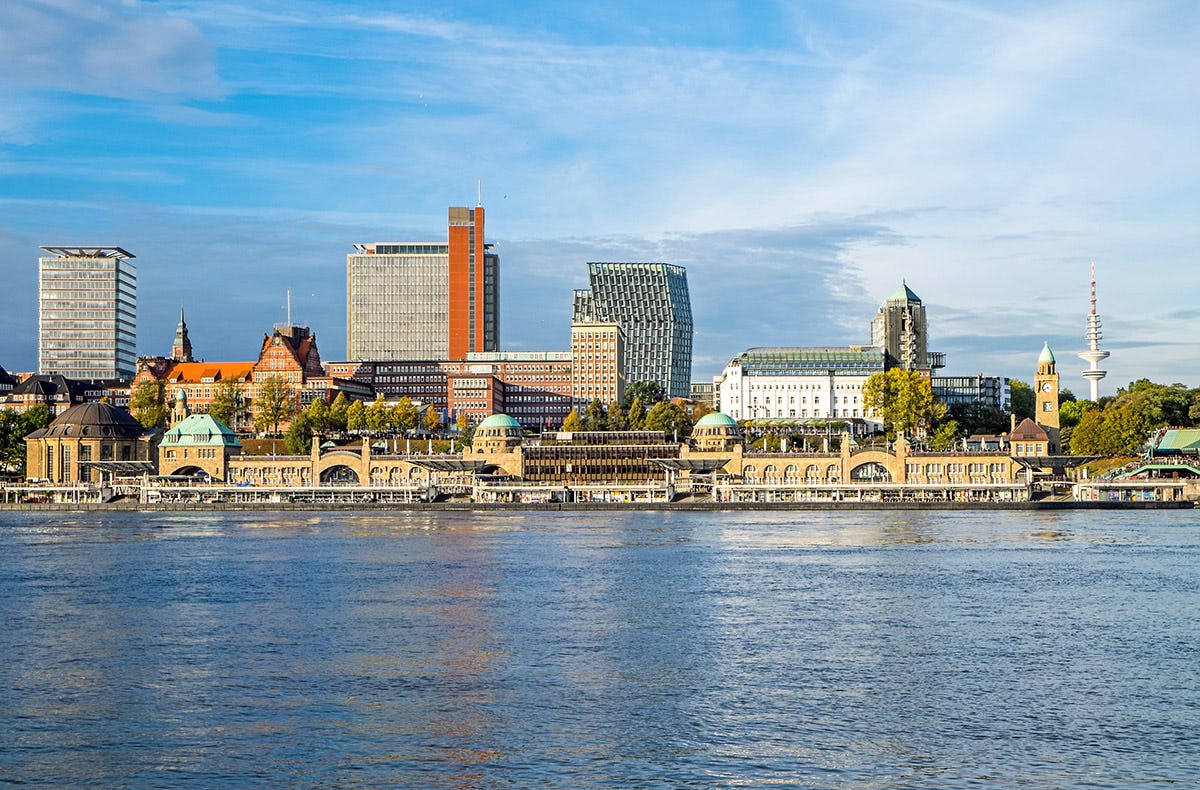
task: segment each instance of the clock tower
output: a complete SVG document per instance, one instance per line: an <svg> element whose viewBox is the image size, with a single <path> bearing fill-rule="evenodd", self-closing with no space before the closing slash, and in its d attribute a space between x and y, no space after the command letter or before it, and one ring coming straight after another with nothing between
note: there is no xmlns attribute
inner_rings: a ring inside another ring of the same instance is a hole
<svg viewBox="0 0 1200 790"><path fill-rule="evenodd" d="M1061 453L1060 438L1059 391L1059 377L1056 371L1056 360L1047 342L1039 356L1037 371L1034 378L1035 400L1035 410L1034 421L1047 432L1049 439L1049 454Z"/></svg>

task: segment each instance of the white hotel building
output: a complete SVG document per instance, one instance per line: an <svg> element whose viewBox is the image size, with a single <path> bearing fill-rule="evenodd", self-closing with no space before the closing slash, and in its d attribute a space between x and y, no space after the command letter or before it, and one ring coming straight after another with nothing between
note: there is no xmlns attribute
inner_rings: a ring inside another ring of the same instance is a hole
<svg viewBox="0 0 1200 790"><path fill-rule="evenodd" d="M881 428L880 421L866 411L863 401L863 387L871 374L885 370L885 352L869 345L832 348L770 347L752 348L732 358L720 376L714 377L714 390L719 410L738 420L768 420L799 425L812 422L845 421L851 424L854 434L867 433Z"/></svg>

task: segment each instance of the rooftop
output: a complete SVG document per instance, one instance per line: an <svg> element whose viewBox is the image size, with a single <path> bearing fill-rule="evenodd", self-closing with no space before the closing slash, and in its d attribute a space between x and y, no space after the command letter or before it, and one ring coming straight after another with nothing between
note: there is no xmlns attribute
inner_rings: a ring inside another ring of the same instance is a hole
<svg viewBox="0 0 1200 790"><path fill-rule="evenodd" d="M119 247L92 246L88 247L76 246L41 246L40 249L51 254L66 258L78 257L95 258L102 258L131 259L136 256Z"/></svg>

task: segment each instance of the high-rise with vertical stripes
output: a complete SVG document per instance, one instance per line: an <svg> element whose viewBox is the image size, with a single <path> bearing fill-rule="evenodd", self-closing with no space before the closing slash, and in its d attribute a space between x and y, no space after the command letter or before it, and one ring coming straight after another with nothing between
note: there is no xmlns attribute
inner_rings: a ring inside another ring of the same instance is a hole
<svg viewBox="0 0 1200 790"><path fill-rule="evenodd" d="M590 289L574 291L573 319L574 323L615 322L624 331L624 356L622 367L626 384L657 381L667 397L689 397L692 354L693 326L685 267L665 263L623 262L592 262L588 264Z"/></svg>
<svg viewBox="0 0 1200 790"><path fill-rule="evenodd" d="M464 360L468 353L491 352L498 350L499 324L499 258L484 238L484 208L480 204L474 208L452 207L448 210L447 242L412 242L357 244L357 252L347 255L347 359L352 360Z"/></svg>
<svg viewBox="0 0 1200 790"><path fill-rule="evenodd" d="M132 379L136 371L136 271L132 254L119 247L42 246L46 256L39 258L39 316L38 369L41 374L57 374L80 380Z"/></svg>

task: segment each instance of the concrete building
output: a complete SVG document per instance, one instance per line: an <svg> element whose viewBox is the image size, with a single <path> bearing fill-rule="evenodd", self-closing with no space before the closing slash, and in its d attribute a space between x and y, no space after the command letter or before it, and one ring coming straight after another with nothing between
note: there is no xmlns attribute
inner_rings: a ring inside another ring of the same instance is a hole
<svg viewBox="0 0 1200 790"><path fill-rule="evenodd" d="M38 371L43 374L58 374L77 380L131 379L136 371L136 268L131 261L135 256L119 247L42 246L47 255L39 258L39 308Z"/></svg>
<svg viewBox="0 0 1200 790"><path fill-rule="evenodd" d="M347 359L351 361L376 360L464 360L468 353L495 352L499 344L499 258L484 240L484 208L449 207L447 242L383 243L354 245L358 251L347 256Z"/></svg>
<svg viewBox="0 0 1200 790"><path fill-rule="evenodd" d="M871 345L881 349L886 353L886 368L899 367L905 370L927 371L945 367L944 353L927 351L927 321L925 308L920 298L902 281L901 287L882 304L871 325Z"/></svg>
<svg viewBox="0 0 1200 790"><path fill-rule="evenodd" d="M573 322L571 329L572 378L571 393L575 405L581 409L597 399L603 404L620 403L624 397L625 381L622 363L625 353L624 332L617 322Z"/></svg>
<svg viewBox="0 0 1200 790"><path fill-rule="evenodd" d="M610 322L619 324L625 333L624 376L628 384L653 381L659 383L667 397L686 398L689 394L692 355L693 325L685 267L663 263L590 262L588 266L590 288L574 291L573 323Z"/></svg>
<svg viewBox="0 0 1200 790"><path fill-rule="evenodd" d="M867 412L863 402L863 387L871 374L884 371L885 359L883 350L872 347L851 346L830 348L778 347L751 348L730 360L722 374L714 378L714 388L721 411L736 420L789 420L800 426L807 421L821 422L842 421L852 425L854 434L870 432L880 427L873 414Z"/></svg>

